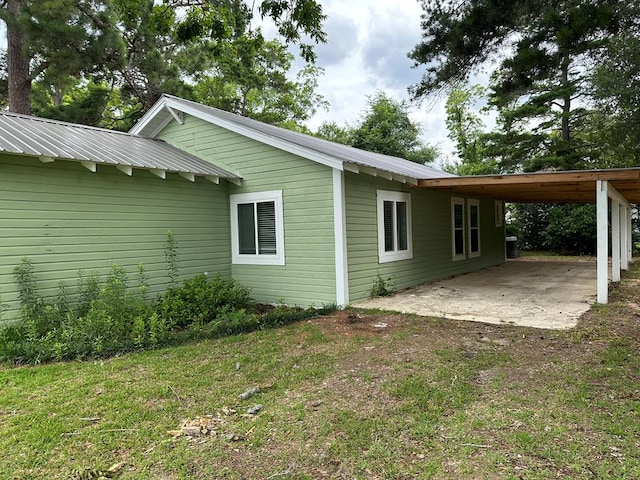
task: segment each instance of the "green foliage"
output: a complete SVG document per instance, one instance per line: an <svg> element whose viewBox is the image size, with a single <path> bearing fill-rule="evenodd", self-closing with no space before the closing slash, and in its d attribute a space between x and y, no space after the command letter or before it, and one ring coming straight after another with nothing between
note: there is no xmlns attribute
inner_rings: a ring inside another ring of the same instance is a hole
<svg viewBox="0 0 640 480"><path fill-rule="evenodd" d="M561 254L585 255L595 253L597 236L596 225L596 214L594 205L552 204L518 204L513 207L511 213L518 230L517 234L519 247L523 250L545 250Z"/></svg>
<svg viewBox="0 0 640 480"><path fill-rule="evenodd" d="M260 33L250 33L237 39L232 43L221 45L216 60L215 67L198 75L199 79L192 92L195 101L271 124L282 126L286 128L290 125L299 126L320 108L326 109L328 104L321 95L315 93L321 69L312 65L308 65L299 71L295 80L287 78L294 58L285 45L276 40L266 41Z"/></svg>
<svg viewBox="0 0 640 480"><path fill-rule="evenodd" d="M424 2L423 39L410 55L417 63L427 66L422 81L411 90L418 99L465 81L473 71L485 65L488 59L498 64L491 78L491 104L499 111L498 128L490 135L485 153L504 171L535 171L543 169L584 169L598 164L601 151L594 147L593 137L587 133L593 112L587 108L594 91L590 84L593 67L607 58L604 48L620 31L620 27L628 16L622 2L571 1L549 2L474 0L460 4L443 0Z"/></svg>
<svg viewBox="0 0 640 480"><path fill-rule="evenodd" d="M250 301L250 291L238 282L232 279L225 279L218 275L210 280L204 273L189 279L185 280L181 286L169 288L162 297L158 310L165 319L172 325L183 327L193 323L198 324L208 323L216 319L223 313L246 306Z"/></svg>
<svg viewBox="0 0 640 480"><path fill-rule="evenodd" d="M434 147L423 143L419 138L421 131L418 125L408 117L408 105L404 102L400 102L388 96L383 92L379 92L368 98L368 107L362 114L358 124L352 127L348 125L341 127L332 122L322 124L315 135L321 138L355 147L372 152L398 157L422 164L430 163L438 157L438 150Z"/></svg>
<svg viewBox="0 0 640 480"><path fill-rule="evenodd" d="M392 277L382 277L379 273L373 282L370 294L371 297L391 296L396 292L396 288L394 283Z"/></svg>
<svg viewBox="0 0 640 480"><path fill-rule="evenodd" d="M353 129L351 145L364 150L399 157L419 163L428 163L434 160L437 154L434 148L423 144L419 138L421 131L418 125L410 120L408 114L408 105L404 102L399 102L381 92L379 92L368 98L368 109L364 113L358 126Z"/></svg>
<svg viewBox="0 0 640 480"><path fill-rule="evenodd" d="M168 230L166 233L166 237L164 245L164 252L167 274L170 280L169 284L170 288L175 286L179 275L179 271L177 249L177 242L172 231Z"/></svg>
<svg viewBox="0 0 640 480"><path fill-rule="evenodd" d="M268 121L276 115L276 124L310 115L325 102L314 91L319 70L312 66L315 56L311 43L323 43L327 38L321 27L325 17L319 3L314 0L261 1L257 7L261 16L272 21L279 33L279 41L272 41L281 58L275 58L269 49L262 48L264 41L260 29L253 29L251 24L256 4L238 0L180 2L172 0L51 0L46 2L31 0L9 0L8 5L0 9L0 19L5 21L11 34L5 71L0 70L0 96L13 85L21 85L20 89L13 88L13 95L29 114L31 86L34 79L33 112L48 117L126 130L164 93L194 99L194 86L199 82L215 84L213 103L222 104L241 93L241 100ZM286 76L291 66L291 55L286 52L289 44L297 44L306 64L297 81L289 81ZM201 96L209 95L206 88L197 92Z"/></svg>
<svg viewBox="0 0 640 480"><path fill-rule="evenodd" d="M550 251L565 254L595 254L597 245L596 210L594 205L566 205L556 205L550 208L548 214L548 225L544 233L546 238L546 245Z"/></svg>
<svg viewBox="0 0 640 480"><path fill-rule="evenodd" d="M448 136L455 143L459 161L445 166L445 170L458 175L477 175L498 173L498 167L495 160L487 157L484 144L483 123L479 116L473 112L474 104L479 101L485 93L485 89L477 84L472 86L456 88L450 91L446 105L446 124L449 132Z"/></svg>

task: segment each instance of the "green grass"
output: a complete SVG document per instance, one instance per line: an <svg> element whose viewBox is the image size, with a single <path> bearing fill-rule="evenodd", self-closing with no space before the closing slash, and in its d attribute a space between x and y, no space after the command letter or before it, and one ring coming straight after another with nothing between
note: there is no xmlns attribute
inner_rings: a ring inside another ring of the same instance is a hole
<svg viewBox="0 0 640 480"><path fill-rule="evenodd" d="M500 327L394 315L384 318L382 313L362 313L356 324L345 316L337 329L321 318L284 327L133 354L102 361L70 362L30 367L0 366L0 479L67 479L77 470L100 469L125 461L119 479L277 478L282 479L349 478L365 479L430 478L452 479L499 478L528 479L569 478L640 479L640 316L627 304L638 300L637 287L622 286L609 306L598 306L572 331L546 332L520 327ZM191 439L167 435L187 421L211 415L215 419L217 435ZM391 326L388 332L363 328L382 319ZM262 392L244 401L238 395L257 385ZM264 406L258 416L245 415L246 409L258 403ZM631 277L640 278L640 266L634 265Z"/></svg>

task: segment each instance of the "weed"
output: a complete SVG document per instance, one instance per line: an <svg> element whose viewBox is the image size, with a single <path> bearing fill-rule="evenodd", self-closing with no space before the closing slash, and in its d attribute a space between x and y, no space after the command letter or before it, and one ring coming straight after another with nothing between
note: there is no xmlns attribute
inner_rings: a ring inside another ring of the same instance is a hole
<svg viewBox="0 0 640 480"><path fill-rule="evenodd" d="M396 291L395 284L391 276L384 278L379 273L373 283L371 290L371 297L392 296Z"/></svg>

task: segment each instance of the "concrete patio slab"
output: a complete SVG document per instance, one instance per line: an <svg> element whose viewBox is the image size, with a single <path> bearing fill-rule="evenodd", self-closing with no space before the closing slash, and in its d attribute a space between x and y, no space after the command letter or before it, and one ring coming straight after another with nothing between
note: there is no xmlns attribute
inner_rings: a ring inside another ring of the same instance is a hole
<svg viewBox="0 0 640 480"><path fill-rule="evenodd" d="M498 324L509 324L549 329L568 329L575 326L580 316L588 310L596 298L596 262L591 260L577 261L556 261L516 259L502 265L428 284L420 285L400 292L390 297L381 297L357 302L351 305L360 308L374 308L421 315Z"/></svg>

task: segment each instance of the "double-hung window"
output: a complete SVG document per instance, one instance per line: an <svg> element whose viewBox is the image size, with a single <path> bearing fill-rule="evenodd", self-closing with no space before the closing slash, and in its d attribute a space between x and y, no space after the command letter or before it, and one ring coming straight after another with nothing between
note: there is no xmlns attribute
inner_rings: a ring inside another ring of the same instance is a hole
<svg viewBox="0 0 640 480"><path fill-rule="evenodd" d="M480 256L480 229L479 206L479 200L468 200L468 214L469 248L469 258Z"/></svg>
<svg viewBox="0 0 640 480"><path fill-rule="evenodd" d="M464 199L460 198L452 198L451 202L452 220L452 256L453 260L461 260L466 258L465 251L465 244Z"/></svg>
<svg viewBox="0 0 640 480"><path fill-rule="evenodd" d="M233 263L240 264L285 265L282 191L271 191L267 192L230 195L231 213L232 255Z"/></svg>
<svg viewBox="0 0 640 480"><path fill-rule="evenodd" d="M408 193L377 190L377 221L378 241L379 263L383 263L413 258L412 243L411 214L411 197Z"/></svg>

